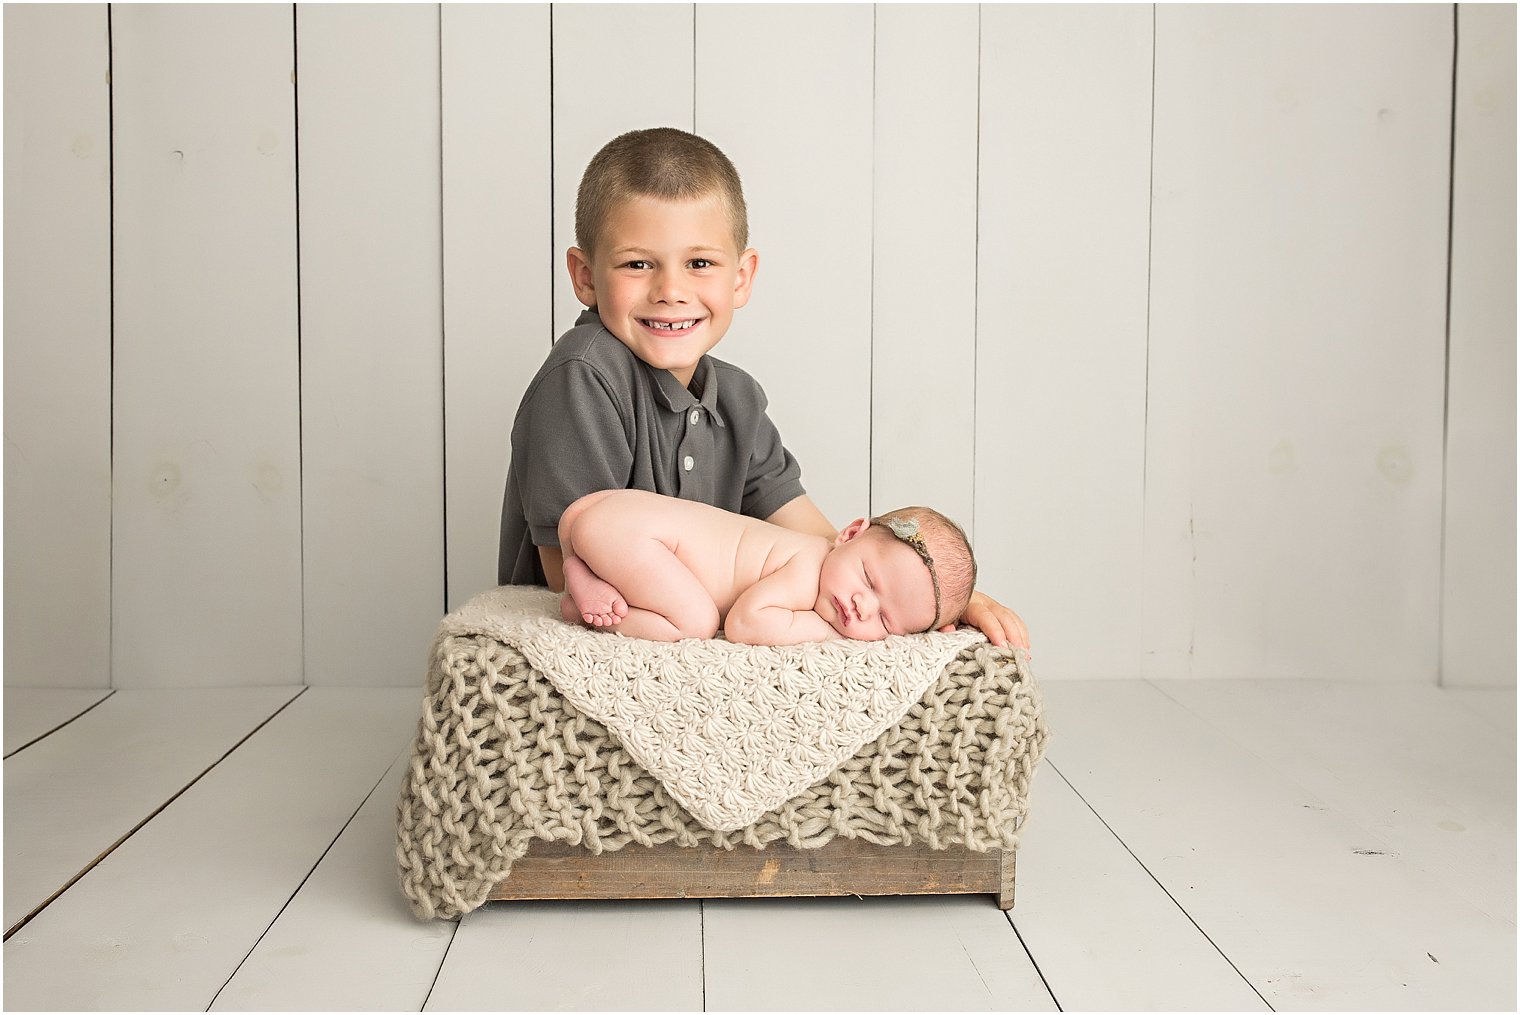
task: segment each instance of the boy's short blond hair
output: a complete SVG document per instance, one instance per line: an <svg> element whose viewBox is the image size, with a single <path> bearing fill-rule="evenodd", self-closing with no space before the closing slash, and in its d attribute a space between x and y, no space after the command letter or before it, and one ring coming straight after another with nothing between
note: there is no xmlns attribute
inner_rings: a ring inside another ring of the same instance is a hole
<svg viewBox="0 0 1520 1015"><path fill-rule="evenodd" d="M620 202L639 196L671 200L684 200L716 195L726 204L731 217L737 253L748 246L747 212L739 175L730 160L712 143L700 137L674 128L663 127L633 131L620 135L602 147L590 161L579 184L575 217L576 243L583 250L590 254L607 220Z"/></svg>
<svg viewBox="0 0 1520 1015"><path fill-rule="evenodd" d="M933 573L938 585L940 600L940 613L936 620L938 625L956 622L964 612L974 590L977 573L977 566L969 540L961 526L934 509L921 506L911 506L888 512L871 520L872 526L881 525L885 538L898 538L892 534L890 523L895 520L916 522L926 549L934 562Z"/></svg>

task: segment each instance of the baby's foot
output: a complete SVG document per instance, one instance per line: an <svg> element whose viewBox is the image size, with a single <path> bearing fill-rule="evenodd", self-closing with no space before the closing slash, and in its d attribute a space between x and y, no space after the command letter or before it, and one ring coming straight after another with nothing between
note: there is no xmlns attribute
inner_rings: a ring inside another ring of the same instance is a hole
<svg viewBox="0 0 1520 1015"><path fill-rule="evenodd" d="M567 592L573 599L576 607L585 623L596 627L613 626L620 622L628 611L627 603L614 587L599 577L577 557L572 556L564 560L563 568Z"/></svg>

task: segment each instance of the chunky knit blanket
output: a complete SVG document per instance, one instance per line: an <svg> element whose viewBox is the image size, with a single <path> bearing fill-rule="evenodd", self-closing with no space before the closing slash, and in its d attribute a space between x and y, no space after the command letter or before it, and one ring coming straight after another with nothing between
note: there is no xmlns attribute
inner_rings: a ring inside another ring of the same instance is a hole
<svg viewBox="0 0 1520 1015"><path fill-rule="evenodd" d="M562 623L555 595L540 589L502 588L482 595L445 619L434 642L422 718L399 810L398 851L403 887L418 917L451 917L477 907L534 838L584 844L596 853L632 842L756 846L783 839L794 846L818 846L839 834L882 843L910 843L916 833L933 847L1012 848L1027 805L1028 781L1047 739L1038 696L1023 655L995 649L975 632L771 648L695 640L672 645L635 641Z"/></svg>

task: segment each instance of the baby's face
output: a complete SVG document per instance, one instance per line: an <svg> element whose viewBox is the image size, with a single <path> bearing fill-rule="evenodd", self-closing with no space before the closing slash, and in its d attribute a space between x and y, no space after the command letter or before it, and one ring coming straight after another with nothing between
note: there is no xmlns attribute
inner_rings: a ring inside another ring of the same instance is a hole
<svg viewBox="0 0 1520 1015"><path fill-rule="evenodd" d="M595 306L604 326L640 359L654 367L669 370L683 386L689 385L700 358L718 343L728 329L734 310L747 302L757 260L754 250L736 251L731 216L721 198L711 196L687 200L667 200L640 196L622 202L605 221L592 254L573 247L567 259L578 299L588 307Z"/></svg>
<svg viewBox="0 0 1520 1015"><path fill-rule="evenodd" d="M821 566L816 612L845 637L860 640L879 640L889 635L926 632L935 619L934 587L927 566L912 548L877 526L865 527L859 522L848 527Z"/></svg>

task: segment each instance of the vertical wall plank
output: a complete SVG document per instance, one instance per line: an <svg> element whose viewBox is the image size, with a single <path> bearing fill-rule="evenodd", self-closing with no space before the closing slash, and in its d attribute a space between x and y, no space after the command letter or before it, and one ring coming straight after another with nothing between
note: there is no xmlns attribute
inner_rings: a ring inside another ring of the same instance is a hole
<svg viewBox="0 0 1520 1015"><path fill-rule="evenodd" d="M306 678L310 684L403 685L420 681L428 642L444 606L439 48L437 5L298 5L302 322Z"/></svg>
<svg viewBox="0 0 1520 1015"><path fill-rule="evenodd" d="M550 341L572 326L583 307L575 298L565 267L565 251L574 244L575 195L587 162L608 140L628 131L664 125L690 131L693 119L692 70L693 7L683 4L576 4L552 5L553 66L553 147L554 333L544 338L545 353Z"/></svg>
<svg viewBox="0 0 1520 1015"><path fill-rule="evenodd" d="M1516 154L1516 14L1514 5L1458 5L1457 90L1455 136L1444 570L1441 674L1445 686L1516 686L1516 442Z"/></svg>
<svg viewBox="0 0 1520 1015"><path fill-rule="evenodd" d="M495 583L500 511L510 453L510 433L520 399L549 346L553 327L550 294L562 274L551 238L550 76L549 5L448 5L442 6L443 203L448 593L450 610Z"/></svg>
<svg viewBox="0 0 1520 1015"><path fill-rule="evenodd" d="M1442 400L1452 29L1449 7L1161 6L1157 12L1154 220L1146 529L1148 675L1289 676L1430 680L1436 675L1440 576Z"/></svg>
<svg viewBox="0 0 1520 1015"><path fill-rule="evenodd" d="M929 504L965 526L973 539L973 467L975 416L977 169L978 8L974 5L882 4L875 9L874 245L870 510L875 514L908 504Z"/></svg>
<svg viewBox="0 0 1520 1015"><path fill-rule="evenodd" d="M120 5L113 10L114 254L113 682L118 686L292 683L301 673L301 627L295 197L291 11L287 6Z"/></svg>
<svg viewBox="0 0 1520 1015"><path fill-rule="evenodd" d="M761 254L751 303L736 314L732 329L714 354L749 370L768 391L771 415L788 446L802 463L804 484L812 498L836 526L865 513L869 509L872 208L873 8L865 5L703 5L697 11L697 132L715 142L734 162L745 184L752 244Z"/></svg>
<svg viewBox="0 0 1520 1015"><path fill-rule="evenodd" d="M1113 676L1135 672L1141 645L1140 602L1144 465L1146 311L1152 28L1150 7L984 5L982 11L980 242L977 249L976 478L977 548L984 589L1021 613L1048 676Z"/></svg>
<svg viewBox="0 0 1520 1015"><path fill-rule="evenodd" d="M110 163L108 11L104 4L81 5L10 5L4 9L4 246L10 254L4 266L4 557L4 681L6 686L103 687L110 686Z"/></svg>

